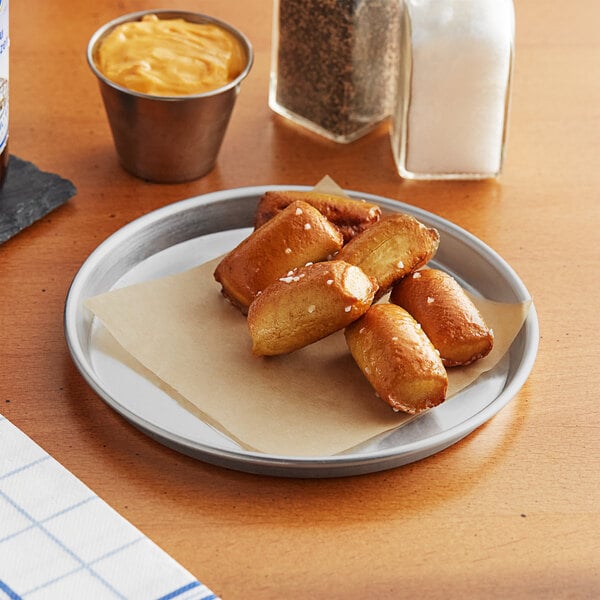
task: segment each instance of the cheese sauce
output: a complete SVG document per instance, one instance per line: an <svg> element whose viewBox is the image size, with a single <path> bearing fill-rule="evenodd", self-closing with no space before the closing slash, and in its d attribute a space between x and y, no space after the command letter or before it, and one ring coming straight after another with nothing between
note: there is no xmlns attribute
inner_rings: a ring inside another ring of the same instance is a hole
<svg viewBox="0 0 600 600"><path fill-rule="evenodd" d="M233 80L244 70L247 60L243 47L234 35L217 25L209 23L195 23L179 19L160 19L155 15L146 15L139 21L123 23L111 31L103 40L95 56L97 67L109 80L130 90L158 96L178 96L204 93L221 87Z"/></svg>

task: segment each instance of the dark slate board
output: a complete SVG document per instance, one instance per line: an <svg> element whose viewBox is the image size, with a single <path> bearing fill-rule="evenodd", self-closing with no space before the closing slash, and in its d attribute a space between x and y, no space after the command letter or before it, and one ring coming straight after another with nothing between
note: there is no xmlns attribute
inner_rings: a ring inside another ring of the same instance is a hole
<svg viewBox="0 0 600 600"><path fill-rule="evenodd" d="M77 191L72 182L55 174L41 171L32 163L11 155L5 183L0 193L0 244L9 239L69 200Z"/></svg>

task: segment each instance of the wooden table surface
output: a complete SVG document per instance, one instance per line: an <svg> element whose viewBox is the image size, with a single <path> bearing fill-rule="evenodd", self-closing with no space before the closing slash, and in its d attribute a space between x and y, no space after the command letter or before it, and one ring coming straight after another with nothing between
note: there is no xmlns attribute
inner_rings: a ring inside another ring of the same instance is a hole
<svg viewBox="0 0 600 600"><path fill-rule="evenodd" d="M415 183L401 180L394 170L386 124L352 145L337 145L292 127L267 107L272 2L268 1L164 0L160 7L200 10L236 24L250 37L256 51L254 68L244 84L215 170L202 179L187 184L159 185L138 180L119 168L96 83L84 59L87 41L97 26L123 13L157 7L146 0L117 1L31 0L11 5L11 152L72 181L79 191L72 200L0 247L0 411L223 599L340 598L594 598L600 596L600 427L598 392L600 366L598 291L600 204L600 78L599 3L595 0L516 0L516 59L507 161L501 179L487 182ZM343 187L397 199L436 213L477 235L513 266L533 296L541 326L540 350L530 379L507 407L463 441L436 455L404 467L368 475L328 480L299 480L251 475L208 465L161 446L125 422L90 389L72 363L64 338L62 312L69 284L86 257L104 239L134 218L178 200L220 189L267 184L313 184L328 173Z"/></svg>

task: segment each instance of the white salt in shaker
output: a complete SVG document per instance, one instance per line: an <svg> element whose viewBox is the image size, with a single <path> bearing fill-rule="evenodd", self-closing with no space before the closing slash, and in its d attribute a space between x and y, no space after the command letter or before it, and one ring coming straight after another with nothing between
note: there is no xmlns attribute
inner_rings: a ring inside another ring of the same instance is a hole
<svg viewBox="0 0 600 600"><path fill-rule="evenodd" d="M413 179L481 179L499 176L502 168L506 138L511 77L514 49L514 6L511 0L405 0L402 29L397 101L393 117L391 142L398 171L402 177Z"/></svg>

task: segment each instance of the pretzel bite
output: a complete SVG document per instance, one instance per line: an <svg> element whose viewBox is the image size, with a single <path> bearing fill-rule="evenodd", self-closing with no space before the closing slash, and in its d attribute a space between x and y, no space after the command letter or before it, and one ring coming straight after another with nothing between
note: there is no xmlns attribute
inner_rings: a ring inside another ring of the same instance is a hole
<svg viewBox="0 0 600 600"><path fill-rule="evenodd" d="M338 330L342 329L367 311L372 302L377 286L359 267L335 260L307 265L294 270L266 288L250 305L247 321L253 343L252 352L257 355L277 355L291 352L321 339Z"/></svg>
<svg viewBox="0 0 600 600"><path fill-rule="evenodd" d="M404 308L419 322L434 345L439 351L444 365L448 367L466 365L487 355L493 347L493 333L487 326L478 310L455 279L445 272L435 269L426 269L417 272L401 281L392 291L390 301Z"/></svg>
<svg viewBox="0 0 600 600"><path fill-rule="evenodd" d="M439 244L439 233L435 229L427 227L410 215L401 213L385 217L358 235L344 246L336 258L359 266L370 276L375 278L379 286L377 298L385 294L400 279L428 262L436 252Z"/></svg>
<svg viewBox="0 0 600 600"><path fill-rule="evenodd" d="M445 400L448 382L447 374L437 351L418 324L407 311L397 305L386 303L372 306L363 316L346 328L345 335L348 346L356 362L378 395L394 409L412 414L416 414L440 404Z"/></svg>
<svg viewBox="0 0 600 600"><path fill-rule="evenodd" d="M338 228L344 237L345 244L357 234L379 220L381 215L381 210L378 205L361 200L352 199L341 196L310 191L286 191L268 191L264 193L259 202L255 218L255 227L258 228L280 211L294 201L301 200L310 204L318 210Z"/></svg>
<svg viewBox="0 0 600 600"><path fill-rule="evenodd" d="M298 201L291 204L262 227L255 231L222 259L214 273L214 277L222 286L222 293L245 314L256 294L291 270L307 263L321 261L334 254L341 248L343 241L342 235L317 209L306 203Z"/></svg>

